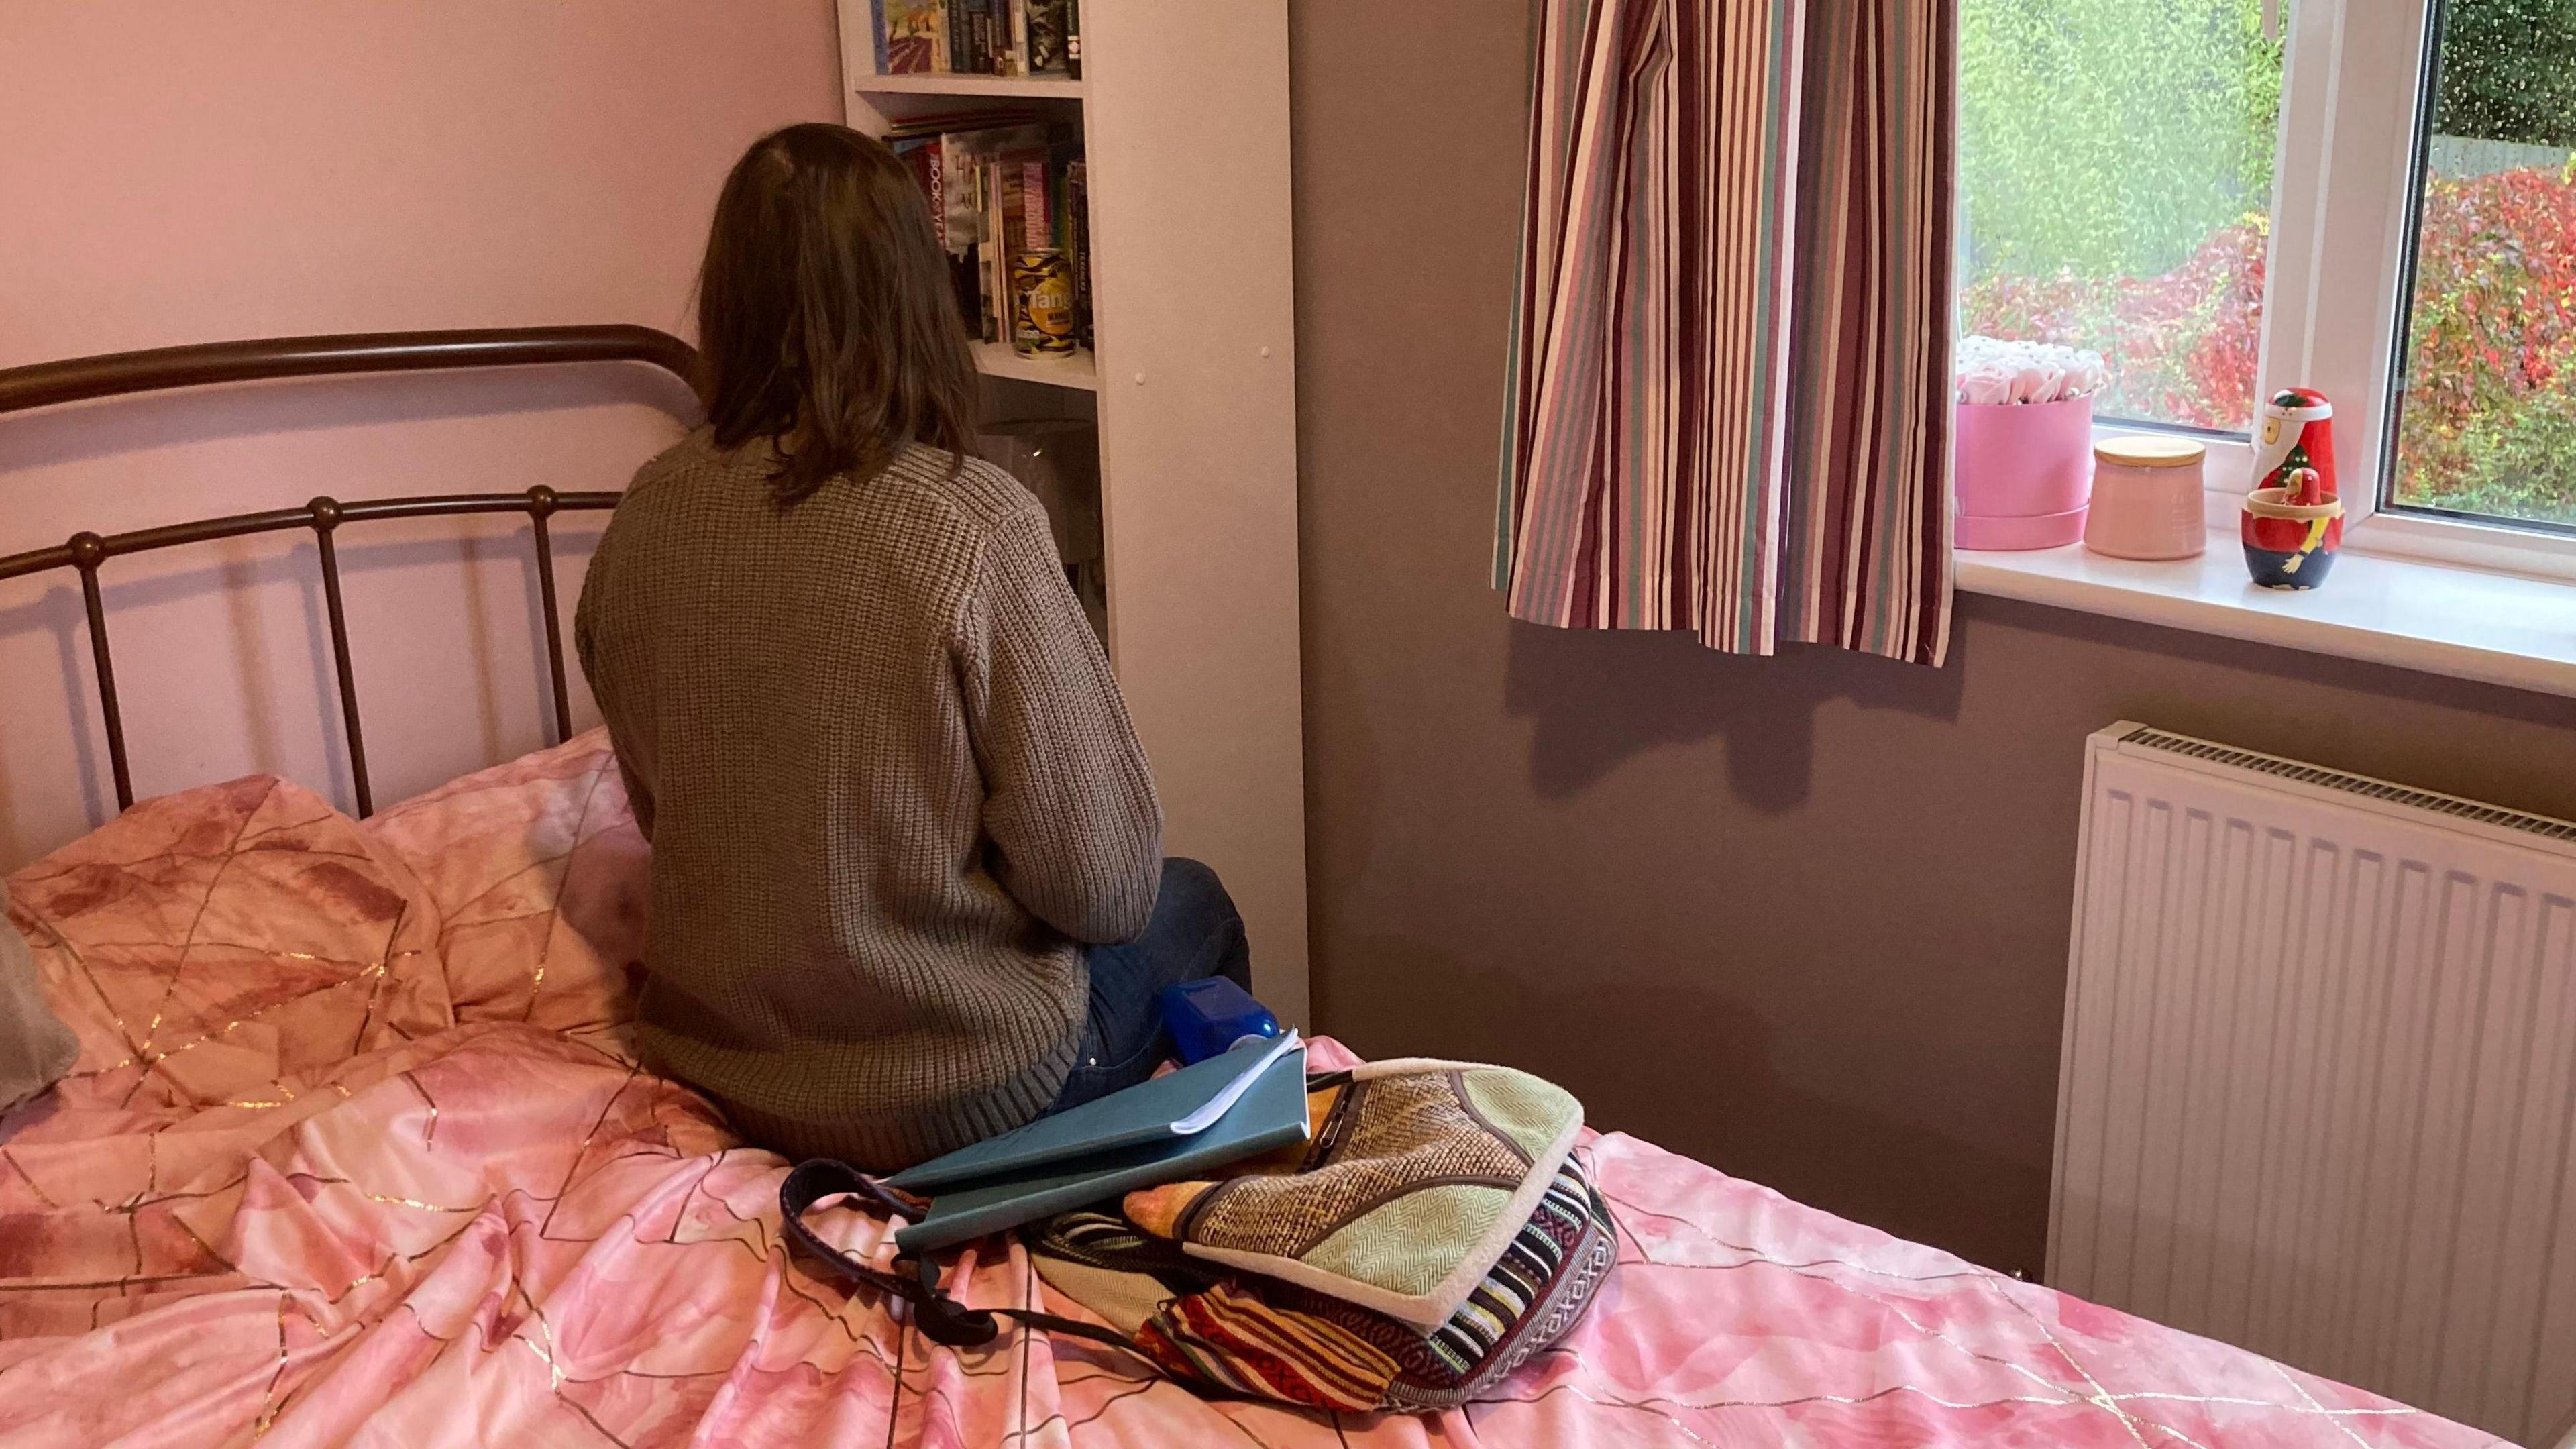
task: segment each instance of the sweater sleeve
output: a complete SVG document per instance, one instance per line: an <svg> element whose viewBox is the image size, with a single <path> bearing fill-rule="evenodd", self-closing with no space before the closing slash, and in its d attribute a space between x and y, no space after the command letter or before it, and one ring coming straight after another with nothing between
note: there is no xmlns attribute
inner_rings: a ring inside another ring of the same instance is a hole
<svg viewBox="0 0 2576 1449"><path fill-rule="evenodd" d="M655 802L650 787L634 767L625 750L615 748L622 723L614 716L612 691L604 684L595 636L593 580L603 579L609 572L606 537L594 551L591 567L575 609L575 645L580 667L611 732L612 750L632 815L642 836L649 842L654 832Z"/></svg>
<svg viewBox="0 0 2576 1449"><path fill-rule="evenodd" d="M1161 873L1161 815L1149 768L1103 651L1065 577L1043 514L1033 502L1004 521L987 542L960 620L956 649L969 729L985 785L984 829L994 845L993 876L1025 909L1074 940L1105 944L1134 938L1148 923Z"/></svg>

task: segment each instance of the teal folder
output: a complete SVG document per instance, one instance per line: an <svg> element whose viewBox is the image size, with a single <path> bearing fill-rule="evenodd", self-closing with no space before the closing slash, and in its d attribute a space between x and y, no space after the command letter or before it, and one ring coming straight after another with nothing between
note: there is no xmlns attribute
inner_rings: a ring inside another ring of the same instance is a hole
<svg viewBox="0 0 2576 1449"><path fill-rule="evenodd" d="M1230 1051L902 1171L887 1180L891 1187L918 1194L975 1185L983 1180L1022 1175L1038 1167L1197 1134L1221 1118L1261 1070L1286 1051L1303 1051L1293 1032L1279 1039L1240 1042Z"/></svg>
<svg viewBox="0 0 2576 1449"><path fill-rule="evenodd" d="M1187 1179L1309 1137L1302 1044L1274 1052L1231 1105L1201 1130L1184 1134L1172 1132L1173 1115L1161 1113L1158 1131L1143 1131L1154 1111L1130 1118L1134 1105L1094 1117L1104 1139L1122 1144L1104 1149L1087 1146L1005 1172L981 1171L951 1190L935 1194L925 1219L896 1233L897 1247L907 1254L922 1253L1161 1184ZM1042 1126L1129 1098L1186 1074L1185 1070L1031 1125ZM1025 1163L1029 1143L997 1156ZM888 1181L917 1191L905 1174ZM946 1157L911 1171L942 1167ZM1008 1139L999 1138L978 1147L991 1147Z"/></svg>

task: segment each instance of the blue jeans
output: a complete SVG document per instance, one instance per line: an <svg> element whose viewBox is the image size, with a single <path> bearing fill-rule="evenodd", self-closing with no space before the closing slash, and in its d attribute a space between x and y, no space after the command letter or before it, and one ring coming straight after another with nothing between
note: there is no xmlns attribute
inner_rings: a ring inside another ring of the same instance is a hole
<svg viewBox="0 0 2576 1449"><path fill-rule="evenodd" d="M1087 947L1091 1001L1075 1066L1051 1111L1061 1111L1147 1080L1156 1066L1174 1053L1174 1044L1158 1013L1155 996L1166 986L1221 975L1250 990L1249 952L1241 916L1213 870L1194 859L1165 859L1157 897L1146 931L1128 943Z"/></svg>

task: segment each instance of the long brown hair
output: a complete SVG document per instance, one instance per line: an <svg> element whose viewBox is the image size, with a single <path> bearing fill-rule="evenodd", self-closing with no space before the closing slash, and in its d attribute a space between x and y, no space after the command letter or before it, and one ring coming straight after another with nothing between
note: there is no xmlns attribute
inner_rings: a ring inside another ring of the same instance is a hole
<svg viewBox="0 0 2576 1449"><path fill-rule="evenodd" d="M704 402L717 447L730 449L767 437L780 453L772 485L781 501L799 500L840 474L865 481L914 443L947 450L960 459L972 441L979 394L977 377L947 268L921 189L884 144L840 125L809 123L785 127L755 142L730 173L719 196L700 279L698 316Z"/></svg>

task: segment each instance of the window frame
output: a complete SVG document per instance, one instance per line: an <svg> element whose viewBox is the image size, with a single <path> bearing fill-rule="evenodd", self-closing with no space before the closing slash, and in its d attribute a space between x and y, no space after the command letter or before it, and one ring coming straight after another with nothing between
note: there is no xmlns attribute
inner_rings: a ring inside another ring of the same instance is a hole
<svg viewBox="0 0 2576 1449"><path fill-rule="evenodd" d="M2576 580L2576 535L2381 506L2393 467L2388 426L2406 317L2400 315L2429 93L2430 35L2438 0L2303 0L2290 7L2258 367L2258 402L2287 386L2315 386L2334 403L2337 454L2348 462L2339 483L2346 510L2345 547L2358 553ZM2253 483L2251 442L2213 443L2208 474L2214 518L2233 517L2236 501Z"/></svg>

